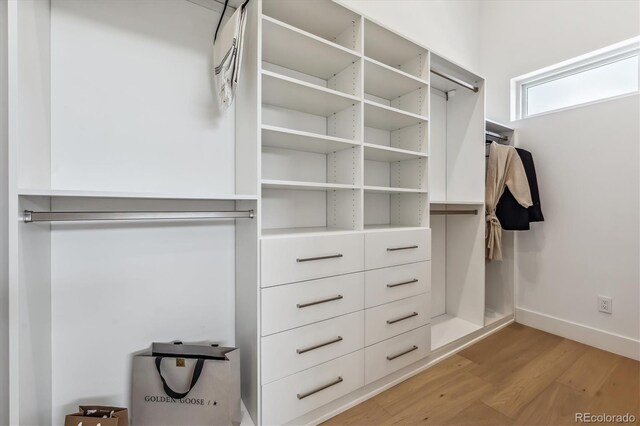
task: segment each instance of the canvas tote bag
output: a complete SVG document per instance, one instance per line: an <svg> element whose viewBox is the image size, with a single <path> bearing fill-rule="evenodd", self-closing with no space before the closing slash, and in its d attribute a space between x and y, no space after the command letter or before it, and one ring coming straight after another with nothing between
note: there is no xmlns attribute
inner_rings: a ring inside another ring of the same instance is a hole
<svg viewBox="0 0 640 426"><path fill-rule="evenodd" d="M239 350L235 348L221 348L208 345L175 345L175 349L166 344L154 345L154 352L135 355L133 362L132 399L132 426L188 426L239 425L241 420L240 403L240 385ZM158 353L157 348L164 349L169 348Z"/></svg>

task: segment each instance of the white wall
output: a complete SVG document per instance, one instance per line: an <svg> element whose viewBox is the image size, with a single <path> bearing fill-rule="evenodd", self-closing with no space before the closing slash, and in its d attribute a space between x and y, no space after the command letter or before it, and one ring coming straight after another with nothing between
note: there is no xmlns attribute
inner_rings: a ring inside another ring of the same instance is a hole
<svg viewBox="0 0 640 426"><path fill-rule="evenodd" d="M640 336L639 215L639 160L638 95L518 121L511 124L518 129L517 145L532 151L535 158L545 222L533 225L531 231L518 233L516 272L518 313L521 321L632 356L638 356L638 340ZM636 1L608 1L484 1L482 12L483 23L481 72L487 80L487 116L504 123L509 121L510 78L604 47L639 34L640 3ZM597 312L597 295L613 296L614 313L610 315Z"/></svg>
<svg viewBox="0 0 640 426"><path fill-rule="evenodd" d="M480 61L480 15L482 2L473 0L342 0L343 3L370 18L420 43L453 61L464 66L472 71L477 72Z"/></svg>
<svg viewBox="0 0 640 426"><path fill-rule="evenodd" d="M510 79L517 76L563 61L638 35L640 23L640 3L635 0L540 0L536 1L518 0L509 1L495 0L482 0L482 23L480 72L486 80L488 117L506 124L509 120Z"/></svg>
<svg viewBox="0 0 640 426"><path fill-rule="evenodd" d="M7 136L7 0L0 0L0 425L8 423L8 311L8 235L7 221L8 201Z"/></svg>

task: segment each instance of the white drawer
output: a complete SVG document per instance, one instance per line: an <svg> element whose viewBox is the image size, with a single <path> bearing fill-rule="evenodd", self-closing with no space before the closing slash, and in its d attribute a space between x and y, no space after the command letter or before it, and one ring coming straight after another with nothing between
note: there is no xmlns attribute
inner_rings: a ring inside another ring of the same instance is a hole
<svg viewBox="0 0 640 426"><path fill-rule="evenodd" d="M282 379L262 386L262 425L282 425L291 420L332 401L361 387L364 385L364 351L361 350L350 354Z"/></svg>
<svg viewBox="0 0 640 426"><path fill-rule="evenodd" d="M261 241L261 286L264 287L337 275L363 270L363 262L364 238L362 234L347 234L310 237L296 237L265 239Z"/></svg>
<svg viewBox="0 0 640 426"><path fill-rule="evenodd" d="M406 230L383 232L369 232L365 234L365 269L373 269L428 260L431 258L431 233L430 229L420 229L418 230Z"/></svg>
<svg viewBox="0 0 640 426"><path fill-rule="evenodd" d="M261 322L263 336L357 311L364 309L364 273L360 272L322 279L268 288L261 290L262 305Z"/></svg>
<svg viewBox="0 0 640 426"><path fill-rule="evenodd" d="M365 383L368 384L393 372L426 357L430 354L430 325L428 325L400 335L372 346L365 348Z"/></svg>
<svg viewBox="0 0 640 426"><path fill-rule="evenodd" d="M368 346L378 342L424 325L430 323L430 293L424 293L419 295L371 308L365 310L365 345Z"/></svg>
<svg viewBox="0 0 640 426"><path fill-rule="evenodd" d="M364 348L364 311L354 313L276 334L262 338L262 383L265 384L355 351Z"/></svg>
<svg viewBox="0 0 640 426"><path fill-rule="evenodd" d="M371 307L413 296L425 292L430 292L431 282L431 261L417 263L373 270L365 272L365 307Z"/></svg>

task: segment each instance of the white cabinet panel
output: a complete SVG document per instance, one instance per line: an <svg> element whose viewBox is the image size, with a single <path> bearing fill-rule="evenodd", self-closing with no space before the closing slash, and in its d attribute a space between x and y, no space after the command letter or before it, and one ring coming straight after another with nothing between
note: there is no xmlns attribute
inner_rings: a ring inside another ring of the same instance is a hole
<svg viewBox="0 0 640 426"><path fill-rule="evenodd" d="M365 269L372 269L429 260L431 255L430 229L420 229L418 230L403 230L384 232L369 232L365 234L365 241L366 245L365 254Z"/></svg>
<svg viewBox="0 0 640 426"><path fill-rule="evenodd" d="M363 260L364 240L362 234L347 234L310 237L296 237L274 238L262 240L261 285L263 287L336 275L359 271L363 270Z"/></svg>
<svg viewBox="0 0 640 426"><path fill-rule="evenodd" d="M365 351L365 383L368 384L393 372L399 369L409 365L429 355L430 351L430 326L427 325L366 348Z"/></svg>
<svg viewBox="0 0 640 426"><path fill-rule="evenodd" d="M364 308L364 273L355 273L333 277L262 289L262 336L267 335L360 310Z"/></svg>
<svg viewBox="0 0 640 426"><path fill-rule="evenodd" d="M383 340L427 324L430 322L430 293L424 293L420 295L365 310L365 344L368 346Z"/></svg>
<svg viewBox="0 0 640 426"><path fill-rule="evenodd" d="M364 385L364 349L271 383L262 387L262 424L267 425L281 425L301 415L353 391Z"/></svg>
<svg viewBox="0 0 640 426"><path fill-rule="evenodd" d="M357 312L262 338L262 383L266 384L292 374L355 351L364 348L364 311Z"/></svg>
<svg viewBox="0 0 640 426"><path fill-rule="evenodd" d="M417 263L367 271L365 273L365 306L367 308L391 302L413 296L430 291L431 283L431 261Z"/></svg>

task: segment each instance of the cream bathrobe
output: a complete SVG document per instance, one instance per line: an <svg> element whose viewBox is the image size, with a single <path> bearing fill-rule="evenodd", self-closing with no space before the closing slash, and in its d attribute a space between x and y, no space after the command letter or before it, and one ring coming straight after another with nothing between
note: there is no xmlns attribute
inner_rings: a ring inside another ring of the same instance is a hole
<svg viewBox="0 0 640 426"><path fill-rule="evenodd" d="M502 260L501 240L502 230L500 223L496 215L496 207L507 186L519 204L526 208L532 205L531 195L527 178L521 159L513 147L492 142L487 166L486 185L486 258L492 260Z"/></svg>

